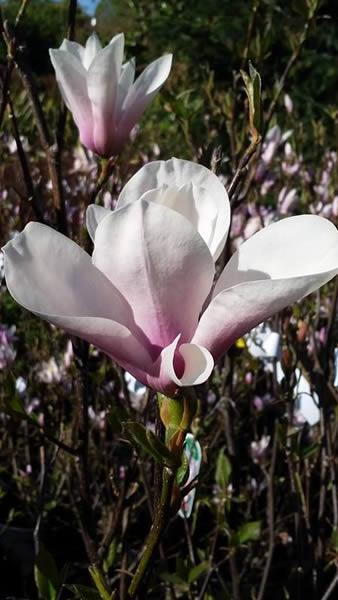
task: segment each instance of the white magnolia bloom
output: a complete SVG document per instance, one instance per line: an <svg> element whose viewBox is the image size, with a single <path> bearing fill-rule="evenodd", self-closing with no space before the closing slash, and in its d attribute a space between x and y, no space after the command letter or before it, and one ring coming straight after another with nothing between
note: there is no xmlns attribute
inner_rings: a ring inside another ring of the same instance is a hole
<svg viewBox="0 0 338 600"><path fill-rule="evenodd" d="M20 304L46 320L92 343L116 361L142 383L169 395L175 394L179 387L201 384L209 377L215 361L240 337L273 314L317 289L338 273L338 233L332 222L314 215L295 216L273 223L246 240L233 255L215 283L215 260L223 250L230 222L229 198L217 177L205 167L184 160L173 159L146 164L122 189L115 212L93 204L87 210L87 227L95 245L92 258L73 242L50 227L33 222L4 247L6 280L9 291Z"/></svg>
<svg viewBox="0 0 338 600"><path fill-rule="evenodd" d="M123 64L124 42L124 34L117 34L106 47L102 48L99 38L94 32L88 39L85 47L73 41L64 40L59 49L50 49L50 57L55 71L58 84L65 103L71 112L79 130L81 142L88 148L102 156L109 157L118 153L128 138L132 129L168 77L172 62L172 54L167 54L152 62L135 81L135 60L133 59Z"/></svg>

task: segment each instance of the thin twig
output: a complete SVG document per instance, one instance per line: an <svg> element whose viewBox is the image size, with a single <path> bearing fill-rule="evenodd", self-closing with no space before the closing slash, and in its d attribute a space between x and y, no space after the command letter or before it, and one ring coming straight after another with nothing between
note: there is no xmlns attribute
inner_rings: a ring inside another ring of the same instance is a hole
<svg viewBox="0 0 338 600"><path fill-rule="evenodd" d="M37 218L41 223L45 223L45 220L41 211L31 175L27 158L22 144L18 127L18 124L13 105L9 91L7 102L8 100L9 113L12 124L14 138L16 142L18 155L26 188L27 198L28 202L31 202L33 208Z"/></svg>
<svg viewBox="0 0 338 600"><path fill-rule="evenodd" d="M22 1L15 19L14 25L12 29L12 39L10 45L6 42L10 41L7 38L7 32L5 28L0 13L1 25L1 31L6 43L8 52L7 55L7 60L6 71L2 83L2 98L0 108L0 127L2 122L5 112L8 100L8 95L10 83L11 78L14 67L14 57L16 52L17 46L17 41L15 35L15 33L20 22L24 15L26 9L30 0L22 0Z"/></svg>
<svg viewBox="0 0 338 600"><path fill-rule="evenodd" d="M328 600L328 599L335 588L338 582L338 569L334 578L326 591L322 597L321 600Z"/></svg>
<svg viewBox="0 0 338 600"><path fill-rule="evenodd" d="M32 108L36 124L39 134L41 144L45 153L49 174L52 184L52 188L54 207L58 216L58 227L61 232L66 234L68 230L68 226L60 173L57 162L58 158L57 149L57 144L53 142L47 124L42 108L32 73L26 61L25 62L22 55L18 55L15 60L16 65L22 82L27 92Z"/></svg>
<svg viewBox="0 0 338 600"><path fill-rule="evenodd" d="M234 196L234 195L238 190L242 179L247 170L250 161L255 154L259 146L260 140L259 136L256 139L252 141L250 145L245 152L239 162L238 166L234 175L228 188L228 194L230 201Z"/></svg>
<svg viewBox="0 0 338 600"><path fill-rule="evenodd" d="M271 460L269 472L266 474L268 490L267 491L267 513L268 519L269 539L267 559L265 565L262 579L258 595L256 600L263 600L270 570L274 551L275 541L274 518L274 479L278 442L277 423L275 423L273 444Z"/></svg>
<svg viewBox="0 0 338 600"><path fill-rule="evenodd" d="M67 114L67 108L64 102L62 100L56 131L56 136L58 152L57 153L57 164L60 169L61 163L61 157L64 141L64 136L66 124ZM71 41L74 40L75 34L76 15L77 7L77 0L69 0L68 8L67 29L67 39Z"/></svg>

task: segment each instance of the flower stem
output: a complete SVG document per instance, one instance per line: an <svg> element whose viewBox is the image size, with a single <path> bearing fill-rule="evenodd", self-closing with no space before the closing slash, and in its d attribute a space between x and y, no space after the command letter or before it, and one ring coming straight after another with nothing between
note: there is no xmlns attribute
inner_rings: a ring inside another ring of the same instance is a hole
<svg viewBox="0 0 338 600"><path fill-rule="evenodd" d="M165 467L163 470L162 479L162 490L160 500L153 524L147 538L141 560L131 582L128 592L130 598L135 598L141 584L143 578L147 570L164 528L168 521L172 489L175 476L174 472Z"/></svg>

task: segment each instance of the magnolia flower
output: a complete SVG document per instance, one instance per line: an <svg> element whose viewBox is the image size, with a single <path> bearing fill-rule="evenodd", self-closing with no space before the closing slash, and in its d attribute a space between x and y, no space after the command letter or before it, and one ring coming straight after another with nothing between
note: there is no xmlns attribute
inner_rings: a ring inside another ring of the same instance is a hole
<svg viewBox="0 0 338 600"><path fill-rule="evenodd" d="M133 176L121 192L114 212L96 205L89 206L87 213L87 227L94 243L92 258L71 240L49 227L33 222L5 246L5 273L8 289L16 301L37 315L95 345L132 374L139 381L168 395L175 394L179 387L200 384L210 376L214 364L235 340L271 315L313 291L331 279L338 271L338 233L333 223L314 215L294 216L269 225L244 242L230 259L214 286L215 262L224 247L230 222L230 211L227 193L217 177L203 166L175 158L170 160L149 163Z"/></svg>
<svg viewBox="0 0 338 600"><path fill-rule="evenodd" d="M151 62L134 83L135 71L135 63L134 58L123 65L124 34L116 35L104 49L95 33L88 38L85 48L76 42L64 40L59 49L50 49L50 58L56 73L57 81L65 103L73 115L74 120L79 130L81 142L88 148L102 156L109 157L119 152L127 139L132 129L169 75L172 59L171 53Z"/></svg>

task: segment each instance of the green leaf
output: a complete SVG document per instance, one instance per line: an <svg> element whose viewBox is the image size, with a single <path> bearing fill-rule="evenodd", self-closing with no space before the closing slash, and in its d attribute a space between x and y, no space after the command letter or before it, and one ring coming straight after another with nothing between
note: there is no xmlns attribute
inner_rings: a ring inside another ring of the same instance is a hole
<svg viewBox="0 0 338 600"><path fill-rule="evenodd" d="M253 138L257 141L260 139L261 121L261 78L258 72L253 66L251 62L249 62L249 75L245 72L241 70L241 75L244 82L245 88L249 103L249 117L250 127Z"/></svg>
<svg viewBox="0 0 338 600"><path fill-rule="evenodd" d="M161 573L160 574L160 578L164 581L172 584L176 586L183 592L188 592L189 590L189 586L187 582L181 577L176 573L163 572Z"/></svg>
<svg viewBox="0 0 338 600"><path fill-rule="evenodd" d="M95 584L99 594L100 600L112 600L115 594L111 595L109 591L103 574L97 567L91 566L88 570Z"/></svg>
<svg viewBox="0 0 338 600"><path fill-rule="evenodd" d="M238 529L236 533L233 534L231 542L232 545L237 546L245 544L250 541L254 541L258 540L261 534L261 521L254 521L246 523Z"/></svg>
<svg viewBox="0 0 338 600"><path fill-rule="evenodd" d="M230 461L225 453L224 448L222 448L218 455L216 466L215 479L217 484L222 490L226 491L227 487L228 487L231 474L232 468Z"/></svg>
<svg viewBox="0 0 338 600"><path fill-rule="evenodd" d="M117 554L117 538L114 538L110 544L108 550L106 557L103 564L103 568L106 574L107 573L108 573L110 569L113 565L115 562Z"/></svg>
<svg viewBox="0 0 338 600"><path fill-rule="evenodd" d="M121 407L116 405L112 405L108 413L108 418L110 425L115 433L121 433L122 429L122 423L128 419L128 414L125 409Z"/></svg>
<svg viewBox="0 0 338 600"><path fill-rule="evenodd" d="M176 482L179 487L184 486L187 482L189 475L189 461L188 457L184 454L182 456L182 461L181 465L178 469L176 475Z"/></svg>
<svg viewBox="0 0 338 600"><path fill-rule="evenodd" d="M338 551L338 528L334 528L332 531L330 538L330 545L333 550Z"/></svg>
<svg viewBox="0 0 338 600"><path fill-rule="evenodd" d="M193 583L196 580L211 567L209 561L203 561L198 565L194 566L190 571L188 576L188 580L189 584Z"/></svg>
<svg viewBox="0 0 338 600"><path fill-rule="evenodd" d="M57 567L55 562L52 556L40 542L39 551L35 561L34 576L37 589L41 600L56 600L58 591L60 584Z"/></svg>
<svg viewBox="0 0 338 600"><path fill-rule="evenodd" d="M20 416L24 418L28 418L22 401L18 394L15 394L5 400L4 405L4 410L9 414L12 416Z"/></svg>
<svg viewBox="0 0 338 600"><path fill-rule="evenodd" d="M71 584L69 585L64 585L65 588L69 590L74 594L74 598L76 599L83 600L99 600L102 598L101 597L98 591L93 588L87 587L89 586L79 585L75 585Z"/></svg>
<svg viewBox="0 0 338 600"><path fill-rule="evenodd" d="M164 466L168 466L170 468L174 468L177 466L174 458L167 447L155 436L151 430L147 430L144 426L136 422L131 421L123 422L123 433L132 444L136 444L149 454L158 462Z"/></svg>

